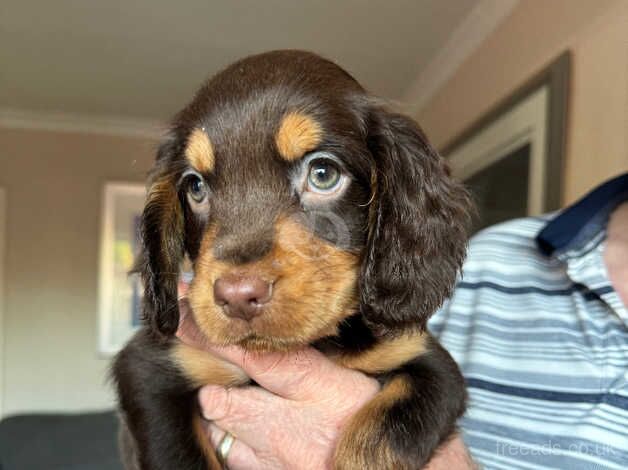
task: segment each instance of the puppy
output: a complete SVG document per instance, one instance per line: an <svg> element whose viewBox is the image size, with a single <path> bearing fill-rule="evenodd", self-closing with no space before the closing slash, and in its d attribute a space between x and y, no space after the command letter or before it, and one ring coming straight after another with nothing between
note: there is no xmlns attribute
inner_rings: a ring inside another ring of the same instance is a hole
<svg viewBox="0 0 628 470"><path fill-rule="evenodd" d="M207 383L233 387L250 381L239 368L182 344L173 336L178 327L177 282L182 261L188 257L195 271L188 298L197 325L210 342L260 351L287 350L312 345L342 365L378 378L382 391L349 422L335 451L334 464L337 469L418 469L426 463L437 447L454 432L457 418L464 412L465 396L464 380L452 358L425 330L427 319L451 292L466 251L469 199L464 189L449 178L446 167L415 122L405 116L391 112L334 63L306 51L277 51L245 58L212 77L172 122L170 133L161 146L150 178L142 222L143 254L139 267L145 287L144 308L145 324L114 361L113 372L126 432L122 440L127 467L147 469L212 469L221 468L201 429L195 391Z"/></svg>

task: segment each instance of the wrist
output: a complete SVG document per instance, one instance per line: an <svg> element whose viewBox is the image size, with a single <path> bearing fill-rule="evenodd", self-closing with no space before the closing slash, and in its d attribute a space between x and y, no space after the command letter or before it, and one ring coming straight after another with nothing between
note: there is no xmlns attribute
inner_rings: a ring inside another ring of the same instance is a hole
<svg viewBox="0 0 628 470"><path fill-rule="evenodd" d="M452 468L458 470L475 470L479 467L473 461L460 435L456 434L439 447L434 455L427 465L423 470L451 470Z"/></svg>

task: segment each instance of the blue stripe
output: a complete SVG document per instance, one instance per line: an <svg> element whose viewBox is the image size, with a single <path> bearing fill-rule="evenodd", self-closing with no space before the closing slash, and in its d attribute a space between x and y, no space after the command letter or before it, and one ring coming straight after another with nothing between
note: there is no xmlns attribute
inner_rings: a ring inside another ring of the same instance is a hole
<svg viewBox="0 0 628 470"><path fill-rule="evenodd" d="M513 370L517 368L517 364L511 362L507 371L478 362L475 362L466 369L464 375L481 380L490 380L500 384L505 383L517 387L528 387L534 390L541 389L560 390L570 394L570 390L590 394L606 393L605 389L610 387L615 383L613 378L596 377L592 375L599 367L590 366L586 369L582 369L582 376L566 375L570 369L577 368L577 363L561 365L559 373L556 369L534 373L526 371L514 372ZM622 371L621 367L616 370Z"/></svg>
<svg viewBox="0 0 628 470"><path fill-rule="evenodd" d="M625 421L628 416L628 411L597 404L583 403L542 402L542 403L530 400L524 397L506 396L500 396L500 400L496 402L495 395L493 392L473 387L470 394L470 402L493 406L493 409L499 408L526 411L537 414L542 413L546 413L551 416L559 416L571 418L587 419L590 416L610 424L623 427L628 433L628 427L625 426Z"/></svg>
<svg viewBox="0 0 628 470"><path fill-rule="evenodd" d="M457 284L457 288L476 290L483 288L487 288L508 294L514 295L529 294L533 293L548 296L570 296L575 293L579 293L583 294L586 300L598 300L599 298L596 291L590 291L585 285L573 283L570 288L550 290L533 286L513 287L509 287L488 281L482 281L473 283L462 281ZM602 293L607 293L611 291L606 288L601 288Z"/></svg>
<svg viewBox="0 0 628 470"><path fill-rule="evenodd" d="M466 269L463 278L465 282L474 283L492 279L497 280L501 285L510 286L520 286L522 279L522 275L520 272L512 274L499 272L486 268L481 271L479 270ZM560 289L568 288L573 283L566 279L551 272L542 273L540 274L532 270L526 280L531 285L535 287L545 288Z"/></svg>
<svg viewBox="0 0 628 470"><path fill-rule="evenodd" d="M556 469L585 470L619 468L626 465L628 456L624 450L592 441L580 439L568 439L563 436L556 436L544 434L527 432L520 429L494 425L476 420L465 419L462 423L464 440L473 456L483 463L489 460L483 455L476 455L477 449L486 454L491 454L494 459L513 461L513 466L506 468L519 468L516 463L521 462L543 469ZM586 456L593 456L599 458L603 463L594 463ZM481 436L474 433L475 429L489 435ZM509 441L515 435L516 443ZM487 464L486 468L499 468ZM520 468L529 469L528 465Z"/></svg>
<svg viewBox="0 0 628 470"><path fill-rule="evenodd" d="M533 316L506 318L501 317L488 312L481 306L476 307L473 317L466 315L459 315L457 319L458 323L474 326L476 322L481 321L510 329L515 328L558 328L570 331L584 332L588 335L593 334L600 337L605 337L610 333L620 333L625 336L626 331L626 327L618 321L614 322L609 321L596 323L588 319L582 319L575 316L573 306L569 306L559 310L568 311L572 314L572 322L554 319L547 316ZM456 307L462 312L465 310L460 302ZM493 309L497 311L500 307L497 302ZM626 344L626 352L628 352L628 344ZM490 304L485 300L484 305Z"/></svg>
<svg viewBox="0 0 628 470"><path fill-rule="evenodd" d="M539 410L521 406L514 408L512 405L496 407L494 400L487 400L483 401L472 395L471 401L471 405L474 409L483 410L490 412L501 412L506 413L511 417L517 417L541 423L546 423L559 426L568 426L585 424L593 428L599 429L609 433L628 437L628 428L624 427L624 422L619 423L605 418L596 413L584 415L571 416L560 410L553 412L546 409L539 413Z"/></svg>
<svg viewBox="0 0 628 470"><path fill-rule="evenodd" d="M601 296L609 293L614 292L614 291L613 287L609 286L604 286L606 287L595 288L597 289L592 289L592 292L599 296Z"/></svg>
<svg viewBox="0 0 628 470"><path fill-rule="evenodd" d="M531 360L542 361L548 361L564 363L573 371L574 366L584 370L587 370L583 368L597 368L596 373L601 366L607 368L607 377L613 368L620 372L628 368L628 359L624 357L617 358L613 357L589 357L584 354L577 351L568 351L561 355L560 353L545 350L541 353L531 354L529 348L525 349L519 348L511 352L506 351L495 344L489 345L473 346L475 351L482 352L492 356L493 360L502 358L511 360L511 364L515 369L515 362ZM454 338L450 336L446 338L448 345L448 350L455 356L463 356L468 345L464 338ZM615 382L616 377L609 377L603 382L598 375L581 380L593 380L598 383L608 383L609 385ZM469 365L466 370L470 370L476 364L480 365L477 360L473 365ZM519 372L515 372L509 371L515 376L520 377ZM546 376L542 376L543 380L548 380ZM495 370L490 373L496 374Z"/></svg>
<svg viewBox="0 0 628 470"><path fill-rule="evenodd" d="M488 337L504 340L509 340L519 344L529 342L533 333L535 342L541 343L556 344L565 343L571 345L576 345L590 350L592 346L599 348L602 352L609 343L621 344L625 337L625 334L621 332L610 333L602 337L595 335L586 335L579 331L572 330L568 330L552 332L519 332L515 330L509 332L501 330L479 323L461 326L450 321L446 326L449 331L460 335L471 334L475 337L482 334Z"/></svg>
<svg viewBox="0 0 628 470"><path fill-rule="evenodd" d="M463 273L467 271L479 271L480 273L486 268L482 263L482 259L489 259L493 262L498 262L503 263L510 267L515 269L522 268L538 272L549 268L555 269L564 263L555 260L555 266L553 266L543 259L534 257L534 255L522 248L519 252L504 248L504 254L495 253L495 247L485 249L479 248L474 248L469 251L469 259L472 260L463 267Z"/></svg>
<svg viewBox="0 0 628 470"><path fill-rule="evenodd" d="M467 377L466 380L468 386L482 389L505 395L509 395L549 401L568 403L580 403L605 404L625 410L628 410L628 397L611 393L576 393L526 388L494 383L477 378Z"/></svg>
<svg viewBox="0 0 628 470"><path fill-rule="evenodd" d="M544 410L540 412L536 410L524 409L515 409L503 406L497 407L491 402L487 403L482 403L472 400L471 405L476 411L470 415L477 414L478 411L483 411L487 413L499 414L503 414L513 418L521 419L527 421L532 421L536 424L545 424L553 426L556 428L568 428L572 426L581 426L585 425L595 430L594 432L600 431L615 436L619 436L628 442L628 429L622 424L613 423L605 419L594 413L586 416L568 416L564 413L548 413Z"/></svg>

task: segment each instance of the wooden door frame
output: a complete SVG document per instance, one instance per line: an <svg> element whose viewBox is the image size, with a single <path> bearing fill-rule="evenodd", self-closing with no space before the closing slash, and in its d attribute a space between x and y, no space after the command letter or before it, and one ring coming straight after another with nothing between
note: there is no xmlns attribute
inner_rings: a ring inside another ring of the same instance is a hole
<svg viewBox="0 0 628 470"><path fill-rule="evenodd" d="M459 135L440 149L442 155L446 157L494 122L501 116L518 105L541 87L546 86L549 91L546 128L546 167L544 181L545 191L544 212L554 211L564 206L564 172L566 147L568 104L570 87L571 53L567 50L547 66L528 80L490 110L478 119Z"/></svg>

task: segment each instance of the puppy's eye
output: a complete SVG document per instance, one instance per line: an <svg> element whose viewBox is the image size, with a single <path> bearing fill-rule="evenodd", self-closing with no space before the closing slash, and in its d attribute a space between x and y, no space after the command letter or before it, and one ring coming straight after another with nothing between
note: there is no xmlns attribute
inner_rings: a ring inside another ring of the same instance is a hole
<svg viewBox="0 0 628 470"><path fill-rule="evenodd" d="M309 153L292 171L291 178L294 189L304 207L312 207L333 202L342 196L352 181L352 177L339 158L331 153L323 151Z"/></svg>
<svg viewBox="0 0 628 470"><path fill-rule="evenodd" d="M194 175L190 176L188 186L188 193L191 198L197 203L201 203L207 198L208 194L207 187L205 183L199 176Z"/></svg>
<svg viewBox="0 0 628 470"><path fill-rule="evenodd" d="M206 216L209 209L209 201L210 189L206 181L200 174L193 170L187 170L181 177L177 186L180 196L185 198L191 210L199 216Z"/></svg>
<svg viewBox="0 0 628 470"><path fill-rule="evenodd" d="M317 159L310 162L310 165L307 180L308 189L315 192L329 193L335 191L339 186L341 182L341 172L337 165L332 161L328 159Z"/></svg>

